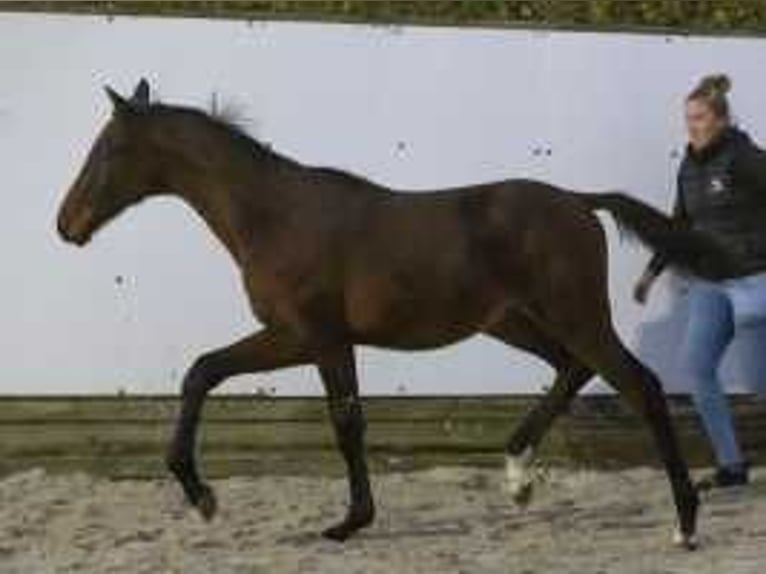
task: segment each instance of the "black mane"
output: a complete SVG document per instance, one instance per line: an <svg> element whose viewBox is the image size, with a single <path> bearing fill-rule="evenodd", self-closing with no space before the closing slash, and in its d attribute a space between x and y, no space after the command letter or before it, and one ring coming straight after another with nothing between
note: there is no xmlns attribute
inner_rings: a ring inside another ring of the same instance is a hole
<svg viewBox="0 0 766 574"><path fill-rule="evenodd" d="M293 159L283 155L273 150L272 146L259 140L249 132L241 115L233 113L230 108L209 111L189 106L155 103L150 106L150 113L161 115L183 115L204 122L223 133L236 146L247 151L258 159L288 162L292 165L310 169L323 174L359 184L363 184L380 189L380 185L362 176L342 169L329 166L307 166Z"/></svg>
<svg viewBox="0 0 766 574"><path fill-rule="evenodd" d="M280 159L292 162L292 160L274 152L270 144L262 142L248 132L241 117L233 115L228 110L211 112L202 109L189 106L155 103L150 106L150 113L160 116L173 116L182 115L198 120L203 121L226 136L234 145L246 150L255 156L262 159Z"/></svg>

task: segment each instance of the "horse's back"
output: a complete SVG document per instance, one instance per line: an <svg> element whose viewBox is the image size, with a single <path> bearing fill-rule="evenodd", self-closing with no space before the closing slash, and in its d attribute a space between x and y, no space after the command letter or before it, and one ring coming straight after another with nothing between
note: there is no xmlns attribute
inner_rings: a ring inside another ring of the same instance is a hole
<svg viewBox="0 0 766 574"><path fill-rule="evenodd" d="M371 204L366 214L363 234L349 239L346 273L346 301L348 317L359 337L372 344L416 346L438 346L483 330L512 306L525 306L542 285L577 272L571 265L584 257L572 252L572 246L593 253L591 232L596 218L577 203L575 197L547 184L530 180L510 180L476 186L416 194L394 194Z"/></svg>

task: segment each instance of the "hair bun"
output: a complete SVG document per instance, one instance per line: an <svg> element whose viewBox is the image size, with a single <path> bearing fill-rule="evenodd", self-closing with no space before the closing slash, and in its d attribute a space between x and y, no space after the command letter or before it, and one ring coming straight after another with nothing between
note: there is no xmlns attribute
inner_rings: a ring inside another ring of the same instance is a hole
<svg viewBox="0 0 766 574"><path fill-rule="evenodd" d="M704 77L700 82L698 89L710 95L714 95L725 96L731 89L732 83L728 75L724 74L717 74Z"/></svg>

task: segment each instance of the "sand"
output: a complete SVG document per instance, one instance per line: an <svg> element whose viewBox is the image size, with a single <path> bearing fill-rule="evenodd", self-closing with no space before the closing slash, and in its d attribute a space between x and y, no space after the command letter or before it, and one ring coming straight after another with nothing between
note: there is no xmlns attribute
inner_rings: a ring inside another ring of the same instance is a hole
<svg viewBox="0 0 766 574"><path fill-rule="evenodd" d="M754 485L742 491L707 495L700 519L701 548L691 553L670 544L673 515L666 482L658 470L644 469L606 473L552 470L526 510L516 508L508 498L501 469L439 468L428 471L374 477L379 511L375 525L344 545L321 539L316 533L342 514L346 486L342 480L330 478L263 476L213 481L219 495L220 513L214 522L206 525L183 501L178 487L168 480L115 482L83 475L51 475L36 469L0 480L0 574L89 573L170 573L199 574L319 572L340 573L590 573L766 573L766 471L756 471Z"/></svg>

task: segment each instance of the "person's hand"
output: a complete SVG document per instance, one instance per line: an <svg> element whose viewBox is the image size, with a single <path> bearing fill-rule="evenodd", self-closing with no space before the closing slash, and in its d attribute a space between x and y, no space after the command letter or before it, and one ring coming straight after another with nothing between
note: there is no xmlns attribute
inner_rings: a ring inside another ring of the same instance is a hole
<svg viewBox="0 0 766 574"><path fill-rule="evenodd" d="M633 295L636 302L642 305L646 303L654 280L650 275L644 274L637 282L634 288Z"/></svg>

